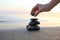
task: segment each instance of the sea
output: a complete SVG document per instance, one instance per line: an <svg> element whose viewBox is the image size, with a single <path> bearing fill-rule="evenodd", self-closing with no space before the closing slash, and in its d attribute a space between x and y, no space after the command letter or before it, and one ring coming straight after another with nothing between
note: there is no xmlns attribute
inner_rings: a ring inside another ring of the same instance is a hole
<svg viewBox="0 0 60 40"><path fill-rule="evenodd" d="M22 28L26 28L27 24L28 25L31 20L29 19L34 18L36 17L33 17L29 14L25 14L21 13L23 14L19 13L0 13L0 29L11 29ZM42 27L54 27L58 26L59 28L60 24L60 21L52 20L45 19L41 19L43 17L40 17L40 19L37 17L39 22L41 23L37 26ZM53 19L53 18L52 17L52 19Z"/></svg>

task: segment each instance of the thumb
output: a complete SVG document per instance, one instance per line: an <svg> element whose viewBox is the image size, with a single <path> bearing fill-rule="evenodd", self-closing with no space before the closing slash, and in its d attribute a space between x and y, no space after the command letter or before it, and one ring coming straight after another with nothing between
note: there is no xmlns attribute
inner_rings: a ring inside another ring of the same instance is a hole
<svg viewBox="0 0 60 40"><path fill-rule="evenodd" d="M37 11L36 11L34 16L36 16L41 12L43 11L39 10Z"/></svg>

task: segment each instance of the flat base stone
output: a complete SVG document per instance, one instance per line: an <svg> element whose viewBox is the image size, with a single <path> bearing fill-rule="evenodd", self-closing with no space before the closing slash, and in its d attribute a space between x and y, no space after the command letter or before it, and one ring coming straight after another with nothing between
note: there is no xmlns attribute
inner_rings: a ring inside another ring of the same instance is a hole
<svg viewBox="0 0 60 40"><path fill-rule="evenodd" d="M41 28L37 26L33 26L27 25L27 30L30 31L39 31L40 29Z"/></svg>

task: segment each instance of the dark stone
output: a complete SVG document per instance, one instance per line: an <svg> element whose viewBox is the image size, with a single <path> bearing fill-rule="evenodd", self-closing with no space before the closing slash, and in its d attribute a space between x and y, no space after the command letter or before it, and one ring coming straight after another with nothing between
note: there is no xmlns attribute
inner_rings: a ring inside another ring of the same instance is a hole
<svg viewBox="0 0 60 40"><path fill-rule="evenodd" d="M34 26L40 24L38 21L31 21L29 24L29 25Z"/></svg>
<svg viewBox="0 0 60 40"><path fill-rule="evenodd" d="M36 31L40 30L39 26L36 26L41 23L37 21L39 19L35 18L32 18L29 24L30 25L27 25L28 32L29 31Z"/></svg>
<svg viewBox="0 0 60 40"><path fill-rule="evenodd" d="M37 26L33 26L27 25L28 32L29 31L39 31L41 29Z"/></svg>
<svg viewBox="0 0 60 40"><path fill-rule="evenodd" d="M39 20L37 18L33 18L30 20L34 21Z"/></svg>

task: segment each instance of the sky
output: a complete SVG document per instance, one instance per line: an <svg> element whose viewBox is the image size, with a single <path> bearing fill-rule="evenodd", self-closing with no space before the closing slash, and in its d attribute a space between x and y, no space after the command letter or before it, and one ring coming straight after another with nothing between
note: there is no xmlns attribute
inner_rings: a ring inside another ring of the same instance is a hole
<svg viewBox="0 0 60 40"><path fill-rule="evenodd" d="M9 12L7 11L17 12L15 11L20 12L22 12L27 10L31 10L33 6L34 7L37 3L44 4L48 3L52 0L42 0L44 1L40 0L0 0L0 12L6 11ZM59 4L50 11L55 12L59 12L60 10L59 6L60 8L60 4Z"/></svg>
<svg viewBox="0 0 60 40"><path fill-rule="evenodd" d="M52 0L42 0L44 1L40 0L0 0L0 19L3 18L4 20L5 16L7 18L19 18L17 19L22 18L28 19L33 17L30 15L30 13L32 8L38 3L42 4L46 4L50 2ZM39 18L41 18L41 16L44 20L46 17L48 21L49 18L53 19L54 18L58 18L60 21L59 17L60 19L60 4L59 4L55 6L51 11L47 12L44 13L44 12L37 16ZM6 11L6 15L5 13ZM1 13L2 12L4 13ZM10 12L10 13L9 14L9 12ZM53 13L50 13L51 12ZM55 12L55 13L54 14L54 12ZM26 14L25 15L25 13L26 13Z"/></svg>

